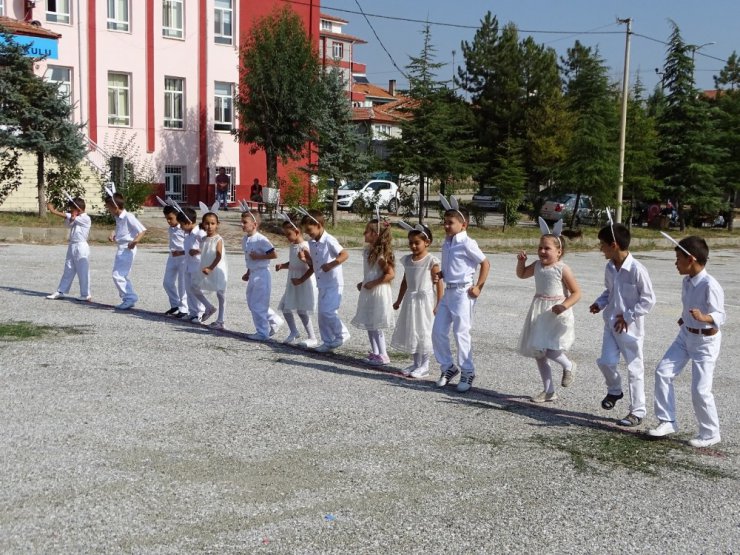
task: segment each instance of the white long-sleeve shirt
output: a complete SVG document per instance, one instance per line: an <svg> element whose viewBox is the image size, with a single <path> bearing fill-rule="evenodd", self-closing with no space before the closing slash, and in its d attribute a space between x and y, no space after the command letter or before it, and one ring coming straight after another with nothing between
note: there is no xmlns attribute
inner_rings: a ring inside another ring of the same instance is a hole
<svg viewBox="0 0 740 555"><path fill-rule="evenodd" d="M699 329L715 327L719 330L725 321L724 294L721 286L705 269L693 277L685 276L682 285L682 317L684 325L691 328ZM694 319L689 311L695 307L703 313L712 317L714 325Z"/></svg>
<svg viewBox="0 0 740 555"><path fill-rule="evenodd" d="M611 326L617 316L621 314L628 325L637 324L638 329L642 332L644 316L654 307L656 300L652 284L647 269L629 253L618 270L612 260L608 262L605 269L605 290L594 302L603 312L603 317L607 325Z"/></svg>

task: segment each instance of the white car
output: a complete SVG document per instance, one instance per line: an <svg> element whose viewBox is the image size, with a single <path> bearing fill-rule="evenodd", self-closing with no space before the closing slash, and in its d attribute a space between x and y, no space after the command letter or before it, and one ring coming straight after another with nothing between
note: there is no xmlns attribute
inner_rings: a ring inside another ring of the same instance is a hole
<svg viewBox="0 0 740 555"><path fill-rule="evenodd" d="M352 210L356 201L360 198L364 199L366 203L374 204L376 197L378 201L380 208L391 212L395 212L398 206L398 187L396 183L388 180L372 179L363 185L362 183L350 182L344 183L338 188L337 199L337 206L339 209ZM328 190L327 202L331 202L331 190Z"/></svg>

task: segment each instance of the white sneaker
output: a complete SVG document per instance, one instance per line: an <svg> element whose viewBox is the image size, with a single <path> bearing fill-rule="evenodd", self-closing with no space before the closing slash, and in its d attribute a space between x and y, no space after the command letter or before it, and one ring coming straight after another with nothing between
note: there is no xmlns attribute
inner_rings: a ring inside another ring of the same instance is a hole
<svg viewBox="0 0 740 555"><path fill-rule="evenodd" d="M214 306L210 306L212 307L206 309L202 316L200 320L201 323L204 323L212 316L217 312L217 310Z"/></svg>
<svg viewBox="0 0 740 555"><path fill-rule="evenodd" d="M212 323L209 326L210 329L219 330L224 330L225 328L224 323L222 322L216 321Z"/></svg>
<svg viewBox="0 0 740 555"><path fill-rule="evenodd" d="M284 344L294 344L300 336L298 332L294 332L296 333L290 333L283 341Z"/></svg>
<svg viewBox="0 0 740 555"><path fill-rule="evenodd" d="M428 367L430 366L426 365L415 369L411 372L411 377L417 379L422 378L428 376L430 372Z"/></svg>
<svg viewBox="0 0 740 555"><path fill-rule="evenodd" d="M269 337L263 335L255 332L256 333L250 333L246 334L247 338L253 341L265 341L269 340Z"/></svg>
<svg viewBox="0 0 740 555"><path fill-rule="evenodd" d="M368 360L368 364L372 366L383 366L389 364L390 360L389 355L376 355L372 360Z"/></svg>
<svg viewBox="0 0 740 555"><path fill-rule="evenodd" d="M458 384L456 388L457 392L463 393L470 390L475 377L473 374L466 374L462 375Z"/></svg>
<svg viewBox="0 0 740 555"><path fill-rule="evenodd" d="M669 421L661 421L661 423L655 428L648 430L648 435L654 437L663 437L668 435L674 433L678 432L678 427L677 423Z"/></svg>
<svg viewBox="0 0 740 555"><path fill-rule="evenodd" d="M135 306L135 302L130 300L126 300L121 303L115 307L118 310L127 310Z"/></svg>
<svg viewBox="0 0 740 555"><path fill-rule="evenodd" d="M270 324L270 328L269 335L271 336L275 335L280 328L284 322L284 320L276 316L274 321Z"/></svg>
<svg viewBox="0 0 740 555"><path fill-rule="evenodd" d="M440 377L436 383L438 387L445 387L453 378L459 374L459 371L453 364L445 369L443 369Z"/></svg>
<svg viewBox="0 0 740 555"><path fill-rule="evenodd" d="M85 296L81 295L77 297L77 300L83 302L89 302L93 299L92 298L91 296Z"/></svg>
<svg viewBox="0 0 740 555"><path fill-rule="evenodd" d="M695 448L704 448L709 447L718 443L720 443L721 439L720 435L713 436L715 437L704 439L697 437L688 441L689 445Z"/></svg>
<svg viewBox="0 0 740 555"><path fill-rule="evenodd" d="M312 349L316 347L318 344L318 340L314 339L308 339L298 342L298 346Z"/></svg>
<svg viewBox="0 0 740 555"><path fill-rule="evenodd" d="M412 374L416 369L415 365L413 364L406 367L401 370L401 374L406 377L411 376Z"/></svg>
<svg viewBox="0 0 740 555"><path fill-rule="evenodd" d="M46 296L46 299L54 300L64 298L64 294L58 291L55 291L55 292L51 294Z"/></svg>
<svg viewBox="0 0 740 555"><path fill-rule="evenodd" d="M570 370L563 370L561 385L563 387L569 387L572 383L574 379L575 374L577 367L575 362L573 362Z"/></svg>
<svg viewBox="0 0 740 555"><path fill-rule="evenodd" d="M556 392L548 392L543 390L539 393L531 397L530 401L534 403L539 403L552 402L558 400L558 396L557 396Z"/></svg>

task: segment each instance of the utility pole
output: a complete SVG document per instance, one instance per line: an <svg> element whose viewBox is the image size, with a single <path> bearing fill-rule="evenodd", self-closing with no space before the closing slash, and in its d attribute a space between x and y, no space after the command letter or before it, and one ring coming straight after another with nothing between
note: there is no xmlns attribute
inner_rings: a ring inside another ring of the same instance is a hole
<svg viewBox="0 0 740 555"><path fill-rule="evenodd" d="M629 70L631 30L632 18L618 19L618 23L627 25L622 93L621 115L619 145L619 179L617 191L616 223L622 223L622 208L624 181L624 172L625 154L626 132L627 110L628 104Z"/></svg>

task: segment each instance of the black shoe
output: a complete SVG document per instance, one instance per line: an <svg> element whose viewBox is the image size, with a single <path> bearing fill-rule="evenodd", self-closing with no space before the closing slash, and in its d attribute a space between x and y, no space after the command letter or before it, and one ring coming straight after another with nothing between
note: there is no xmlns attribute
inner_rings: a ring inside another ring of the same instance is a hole
<svg viewBox="0 0 740 555"><path fill-rule="evenodd" d="M178 312L179 312L179 309L176 307L172 307L174 308L171 308L165 312L165 315L173 315Z"/></svg>
<svg viewBox="0 0 740 555"><path fill-rule="evenodd" d="M180 319L187 316L189 315L185 312L182 312L178 310L178 311L173 314L174 318Z"/></svg>

